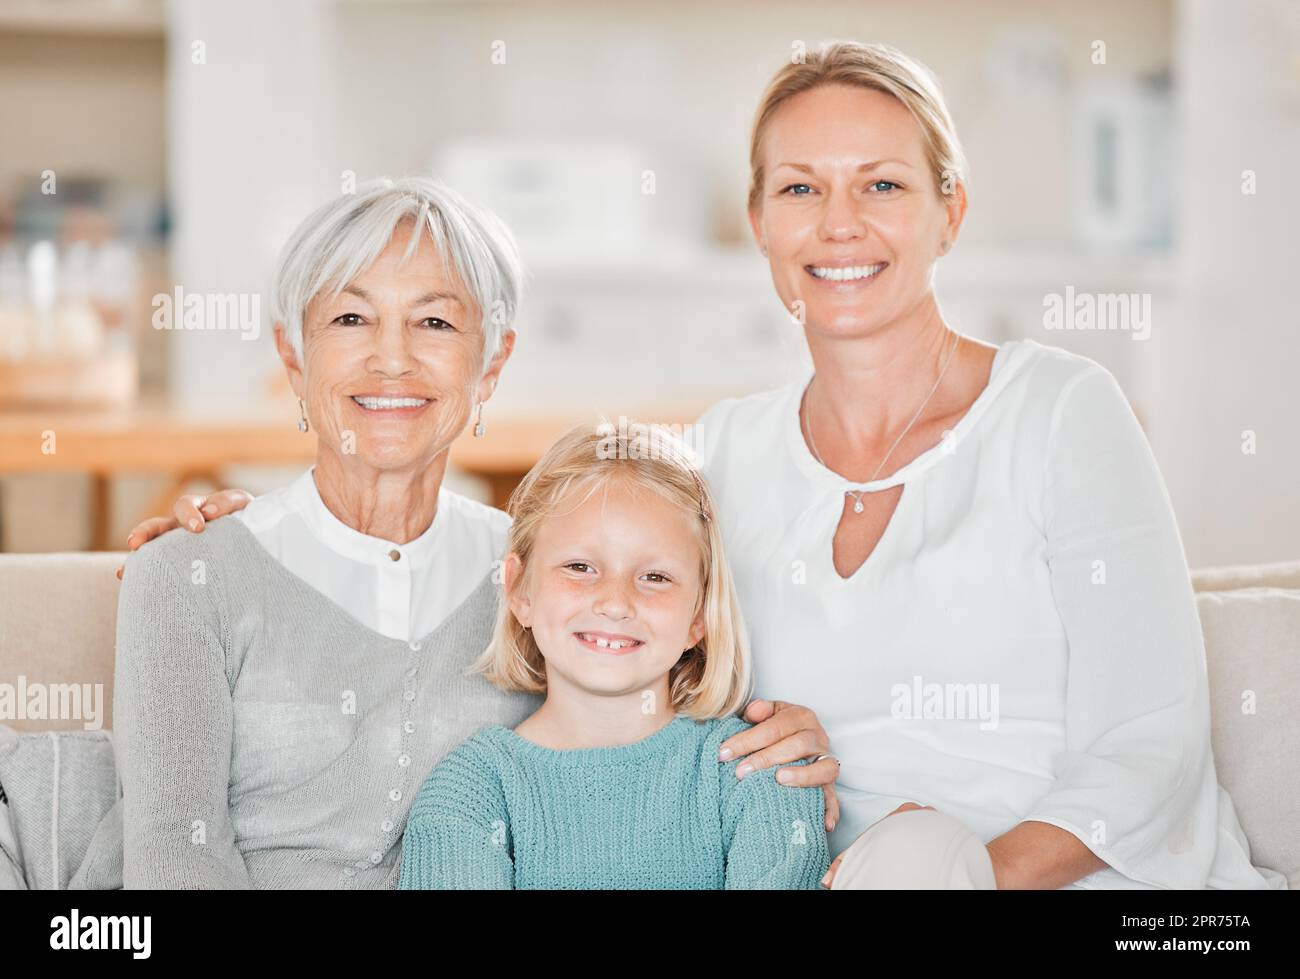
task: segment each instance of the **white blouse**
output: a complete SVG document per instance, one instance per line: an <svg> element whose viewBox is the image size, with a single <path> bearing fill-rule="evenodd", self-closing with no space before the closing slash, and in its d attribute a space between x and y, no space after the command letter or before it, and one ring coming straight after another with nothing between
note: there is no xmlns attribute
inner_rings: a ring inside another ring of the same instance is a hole
<svg viewBox="0 0 1300 979"><path fill-rule="evenodd" d="M1078 882L1081 887L1285 887L1284 876L1254 868L1232 802L1217 782L1211 750L1204 645L1182 545L1165 487L1142 430L1111 373L1089 359L1026 339L999 348L989 384L947 437L893 474L866 484L853 484L814 460L800 431L798 405L811 373L782 389L716 404L697 422L699 457L713 490L755 657L758 695L814 708L842 765L836 788L843 812L830 846L838 854L871 824L907 800L931 805L961 820L986 842L1027 819L1053 824L1075 835L1111 866ZM874 551L850 578L840 578L832 563L832 543L847 489L877 491L904 485L896 510Z"/></svg>
<svg viewBox="0 0 1300 979"><path fill-rule="evenodd" d="M428 636L482 581L504 554L510 520L507 514L441 487L434 518L428 529L405 545L362 534L338 520L321 501L311 469L291 484L256 498L236 515L277 561L373 631L388 637L410 642Z"/></svg>

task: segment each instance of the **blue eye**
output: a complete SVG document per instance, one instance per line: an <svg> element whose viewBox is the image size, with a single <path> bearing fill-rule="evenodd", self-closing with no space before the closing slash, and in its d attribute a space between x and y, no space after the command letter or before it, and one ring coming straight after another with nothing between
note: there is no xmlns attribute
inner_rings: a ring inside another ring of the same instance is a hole
<svg viewBox="0 0 1300 979"><path fill-rule="evenodd" d="M873 188L878 186L882 184L886 184L891 188L897 188L900 186L895 183L891 181L885 180L880 180L873 182L870 186Z"/></svg>
<svg viewBox="0 0 1300 979"><path fill-rule="evenodd" d="M793 184L786 187L780 192L783 194L787 194L796 188L803 188L808 191L811 192L811 187L806 184L801 183L797 184ZM806 196L804 193L796 193L791 196Z"/></svg>

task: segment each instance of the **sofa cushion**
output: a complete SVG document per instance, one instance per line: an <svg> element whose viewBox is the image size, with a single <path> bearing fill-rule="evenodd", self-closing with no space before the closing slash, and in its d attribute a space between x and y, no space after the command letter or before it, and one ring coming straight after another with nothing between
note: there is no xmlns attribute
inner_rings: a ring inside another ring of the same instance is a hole
<svg viewBox="0 0 1300 979"><path fill-rule="evenodd" d="M87 855L91 841L119 796L111 737L107 731L80 731L25 733L0 725L0 782L8 799L8 813L26 885L30 889L66 889Z"/></svg>
<svg viewBox="0 0 1300 979"><path fill-rule="evenodd" d="M104 711L98 726L111 731L111 721L117 600L120 584L113 573L126 556L120 553L92 553L84 554L0 554L0 681L17 686L21 677L29 684L43 684L47 689L66 684L76 684L94 690ZM0 715L0 722L20 731L84 729L83 718L33 718Z"/></svg>
<svg viewBox="0 0 1300 979"><path fill-rule="evenodd" d="M1300 750L1300 643L1300 591L1272 588L1249 588L1197 594L1197 603L1205 639L1212 714L1212 745L1219 782L1230 794L1251 847L1252 863L1283 872L1293 888L1300 887Z"/></svg>
<svg viewBox="0 0 1300 979"><path fill-rule="evenodd" d="M1300 560L1267 564L1228 566L1201 569L1190 572L1195 592L1224 591L1246 588L1276 588L1300 590Z"/></svg>

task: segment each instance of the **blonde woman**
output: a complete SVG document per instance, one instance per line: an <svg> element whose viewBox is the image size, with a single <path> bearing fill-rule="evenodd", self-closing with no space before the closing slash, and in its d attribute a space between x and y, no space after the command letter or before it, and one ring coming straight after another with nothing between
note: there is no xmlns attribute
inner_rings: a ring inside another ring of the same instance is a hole
<svg viewBox="0 0 1300 979"><path fill-rule="evenodd" d="M1217 783L1211 751L1204 649L1180 538L1160 474L1139 425L1110 372L1090 360L1027 339L994 347L962 335L946 323L932 285L935 265L956 243L968 202L962 151L937 83L923 65L887 46L837 42L777 72L759 106L752 135L749 217L781 302L802 320L813 370L784 389L718 404L699 421L706 443L703 466L713 486L753 647L758 690L776 690L814 708L838 758L841 820L832 837L832 889L891 887L1285 887L1281 874L1254 869L1230 799ZM750 747L743 731L728 742L738 752Z"/></svg>
<svg viewBox="0 0 1300 979"><path fill-rule="evenodd" d="M770 770L737 780L735 763L718 759L723 739L752 727L736 716L748 697L751 670L740 615L708 492L678 443L664 429L636 425L628 436L579 427L560 439L526 477L512 497L508 552L494 637L475 668L506 694L544 694L543 704L514 729L492 724L456 748L433 769L412 807L404 836L402 889L735 888L815 889L828 864L821 789L779 787Z"/></svg>

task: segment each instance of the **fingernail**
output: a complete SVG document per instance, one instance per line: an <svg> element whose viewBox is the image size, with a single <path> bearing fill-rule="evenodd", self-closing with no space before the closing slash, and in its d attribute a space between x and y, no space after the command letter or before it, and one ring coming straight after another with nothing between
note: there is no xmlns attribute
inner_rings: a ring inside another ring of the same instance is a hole
<svg viewBox="0 0 1300 979"><path fill-rule="evenodd" d="M743 778L754 770L753 765L747 762L745 762L738 766L736 770L736 774L738 778Z"/></svg>
<svg viewBox="0 0 1300 979"><path fill-rule="evenodd" d="M823 887L827 886L828 879L831 877L829 871L822 877L820 882Z"/></svg>
<svg viewBox="0 0 1300 979"><path fill-rule="evenodd" d="M722 747L719 752L719 760L726 761L732 758L733 752L731 748Z"/></svg>
<svg viewBox="0 0 1300 979"><path fill-rule="evenodd" d="M775 777L778 782L787 783L791 780L792 774L784 769L778 771Z"/></svg>
<svg viewBox="0 0 1300 979"><path fill-rule="evenodd" d="M216 506L210 503L205 505L201 509L202 513L207 516L213 516L216 512Z"/></svg>
<svg viewBox="0 0 1300 979"><path fill-rule="evenodd" d="M190 520L187 525L191 531L197 531L200 525L199 520L196 518Z"/></svg>

